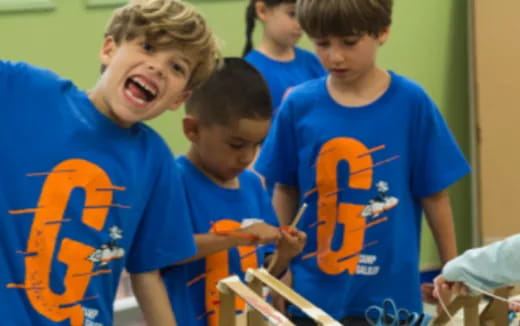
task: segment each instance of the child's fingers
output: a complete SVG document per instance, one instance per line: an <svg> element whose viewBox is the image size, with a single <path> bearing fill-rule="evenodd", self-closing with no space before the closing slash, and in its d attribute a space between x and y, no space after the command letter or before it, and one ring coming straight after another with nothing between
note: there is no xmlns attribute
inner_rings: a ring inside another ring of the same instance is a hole
<svg viewBox="0 0 520 326"><path fill-rule="evenodd" d="M434 287L432 283L423 283L422 285L421 283L421 288L422 296L424 301L431 304L435 304L437 301L435 297L434 299L433 292Z"/></svg>
<svg viewBox="0 0 520 326"><path fill-rule="evenodd" d="M468 295L468 291L466 287L463 283L459 282L455 282L452 287L452 291L458 295Z"/></svg>
<svg viewBox="0 0 520 326"><path fill-rule="evenodd" d="M445 278L441 275L440 275L436 277L433 282L435 285L435 286L439 287L443 285L443 283L444 285L446 281Z"/></svg>

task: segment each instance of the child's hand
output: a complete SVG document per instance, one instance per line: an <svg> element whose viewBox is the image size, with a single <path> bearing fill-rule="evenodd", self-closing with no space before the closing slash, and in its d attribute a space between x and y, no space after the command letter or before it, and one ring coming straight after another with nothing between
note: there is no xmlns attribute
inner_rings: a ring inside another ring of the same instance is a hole
<svg viewBox="0 0 520 326"><path fill-rule="evenodd" d="M280 234L281 232L281 237L277 244L277 249L279 255L286 258L290 260L297 255L302 251L306 243L307 238L307 234L294 228L292 228L289 230L282 228Z"/></svg>
<svg viewBox="0 0 520 326"><path fill-rule="evenodd" d="M434 293L434 297L438 299L440 295L444 299L449 292L450 295L464 295L462 296L468 295L469 290L463 283L459 282L450 282L446 281L444 277L441 275L435 278L434 282L436 290Z"/></svg>
<svg viewBox="0 0 520 326"><path fill-rule="evenodd" d="M441 275L434 278L434 285L433 298L438 302L437 309L437 313L441 313L444 309L440 304L440 300L446 307L451 301L453 295L467 295L468 291L467 287L461 282L449 282Z"/></svg>
<svg viewBox="0 0 520 326"><path fill-rule="evenodd" d="M254 239L249 240L244 238L244 242L242 245L266 244L279 241L281 235L278 228L263 222L258 222L240 230L240 232L244 234L249 235Z"/></svg>
<svg viewBox="0 0 520 326"><path fill-rule="evenodd" d="M434 294L434 284L430 283L423 283L422 285L421 283L421 288L422 298L424 302L431 304L435 304L437 303L437 299Z"/></svg>

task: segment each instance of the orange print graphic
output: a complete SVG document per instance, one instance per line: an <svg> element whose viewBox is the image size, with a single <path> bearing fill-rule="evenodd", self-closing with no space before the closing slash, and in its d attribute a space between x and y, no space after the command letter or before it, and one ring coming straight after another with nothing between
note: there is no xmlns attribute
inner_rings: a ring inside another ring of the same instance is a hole
<svg viewBox="0 0 520 326"><path fill-rule="evenodd" d="M219 296L216 285L220 280L230 275L229 268L229 254L227 250L207 256L206 258L206 292L205 296L206 308L206 312L209 326L217 326L219 318ZM241 269L245 272L250 268L258 268L256 251L253 255L251 252L256 250L255 246L243 246L237 247L241 260ZM239 222L231 220L220 220L213 225L213 229L217 229L220 231L231 231L239 229L241 225ZM245 310L245 302L237 297L236 306L236 310Z"/></svg>
<svg viewBox="0 0 520 326"><path fill-rule="evenodd" d="M85 259L94 252L95 248L65 237L58 245L57 240L62 223L71 221L63 217L72 191L77 188L82 188L85 192L85 208L82 215L82 223L100 232L104 226L108 212L112 204L113 193L106 189L117 189L103 169L92 163L79 159L70 159L59 164L49 173L33 173L28 176L47 176L36 209L27 209L10 211L11 214L20 214L35 213L25 253L32 253L25 256L25 284L8 284L9 288L24 288L30 302L36 311L54 322L69 320L72 326L82 326L84 322L84 313L80 303L94 298L85 298L86 291L91 277L111 272L107 270L93 272L94 263ZM57 260L66 265L67 270L63 283L65 289L63 293L54 293L50 286L50 277L54 252L58 247Z"/></svg>
<svg viewBox="0 0 520 326"><path fill-rule="evenodd" d="M349 188L353 189L368 190L372 187L373 177L373 172L371 168L373 164L372 158L369 154L380 147L371 150L357 140L349 138L335 138L326 143L322 148L320 153L328 153L318 157L316 164L316 180L318 196L318 221L321 225L317 230L317 259L319 268L325 273L333 275L339 274L347 270L351 275L355 274L359 258L359 253L362 251L366 226L366 219L360 215L365 205L345 203L338 202L338 185L337 166L342 161L347 161L350 167L350 171L362 171L349 178ZM336 251L331 248L331 243L339 223L343 225L342 247Z"/></svg>

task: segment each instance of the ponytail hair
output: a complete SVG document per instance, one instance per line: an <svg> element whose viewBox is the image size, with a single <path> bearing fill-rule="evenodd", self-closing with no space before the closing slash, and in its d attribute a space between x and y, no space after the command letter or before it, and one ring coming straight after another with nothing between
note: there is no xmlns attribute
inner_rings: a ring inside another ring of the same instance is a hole
<svg viewBox="0 0 520 326"><path fill-rule="evenodd" d="M243 51L242 57L245 57L253 48L253 32L255 27L256 19L256 0L250 0L250 2L246 10L246 42Z"/></svg>
<svg viewBox="0 0 520 326"><path fill-rule="evenodd" d="M257 16L256 13L256 3L259 1L264 3L268 7L274 7L279 5L283 3L296 3L296 0L249 0L249 4L246 10L246 42L244 47L242 56L245 57L253 48L253 33L255 26Z"/></svg>

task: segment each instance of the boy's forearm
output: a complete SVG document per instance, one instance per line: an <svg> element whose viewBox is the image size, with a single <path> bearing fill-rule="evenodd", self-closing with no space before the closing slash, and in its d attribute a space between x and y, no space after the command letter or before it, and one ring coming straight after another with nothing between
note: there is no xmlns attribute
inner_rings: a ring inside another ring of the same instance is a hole
<svg viewBox="0 0 520 326"><path fill-rule="evenodd" d="M450 260L457 256L457 250L455 230L452 211L448 193L445 189L442 191L429 196L422 199L422 203L426 218L431 229L438 248L441 261L443 265Z"/></svg>
<svg viewBox="0 0 520 326"><path fill-rule="evenodd" d="M210 255L217 252L230 249L236 247L240 245L240 239L235 237L229 236L224 236L212 233L207 233L203 234L195 234L194 238L197 246L197 254L191 257L176 264L176 265L194 261L201 259Z"/></svg>
<svg viewBox="0 0 520 326"><path fill-rule="evenodd" d="M297 213L299 201L299 192L298 188L291 186L279 184L276 184L273 194L273 205L279 220L280 225L290 225L292 221Z"/></svg>
<svg viewBox="0 0 520 326"><path fill-rule="evenodd" d="M149 272L134 274L130 274L132 283L132 287L135 295L148 326L177 326L171 306L166 288L162 279L158 271Z"/></svg>

